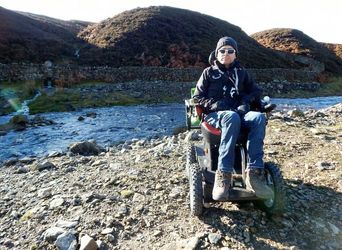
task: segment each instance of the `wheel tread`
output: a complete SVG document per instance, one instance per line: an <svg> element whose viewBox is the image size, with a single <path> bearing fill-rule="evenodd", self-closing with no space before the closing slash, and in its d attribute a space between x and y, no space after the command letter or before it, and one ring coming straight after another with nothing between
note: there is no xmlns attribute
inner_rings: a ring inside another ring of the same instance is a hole
<svg viewBox="0 0 342 250"><path fill-rule="evenodd" d="M202 173L200 167L198 163L194 163L190 164L190 178L189 182L190 190L190 206L191 214L195 216L199 216L202 214L203 210L203 196L202 177Z"/></svg>

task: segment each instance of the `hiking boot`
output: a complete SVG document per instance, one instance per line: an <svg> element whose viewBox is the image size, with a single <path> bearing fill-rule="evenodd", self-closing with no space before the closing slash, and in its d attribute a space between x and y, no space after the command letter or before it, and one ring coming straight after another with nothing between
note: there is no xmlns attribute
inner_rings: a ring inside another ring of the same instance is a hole
<svg viewBox="0 0 342 250"><path fill-rule="evenodd" d="M264 169L256 168L251 168L246 171L246 186L247 190L254 192L257 197L264 199L269 199L273 197L274 193L272 189L267 185L264 173Z"/></svg>
<svg viewBox="0 0 342 250"><path fill-rule="evenodd" d="M226 173L219 170L217 170L215 176L215 181L213 190L212 195L213 199L218 201L223 200L225 200L229 198L229 190L232 184L232 174L230 173Z"/></svg>

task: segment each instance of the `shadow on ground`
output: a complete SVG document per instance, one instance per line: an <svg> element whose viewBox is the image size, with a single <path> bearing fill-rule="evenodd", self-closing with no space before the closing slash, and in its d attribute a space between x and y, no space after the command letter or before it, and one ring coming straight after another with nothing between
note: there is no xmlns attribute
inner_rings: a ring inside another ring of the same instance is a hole
<svg viewBox="0 0 342 250"><path fill-rule="evenodd" d="M281 216L269 216L260 210L251 203L236 204L228 203L219 203L211 204L210 208L206 209L203 215L200 219L215 231L223 235L219 244L222 246L236 246L236 243L240 243L241 247L259 249L337 249L341 246L342 240L342 234L340 230L342 227L342 194L328 187L308 184L295 180L285 180L285 185L287 200L285 213ZM200 245L198 249L204 247Z"/></svg>

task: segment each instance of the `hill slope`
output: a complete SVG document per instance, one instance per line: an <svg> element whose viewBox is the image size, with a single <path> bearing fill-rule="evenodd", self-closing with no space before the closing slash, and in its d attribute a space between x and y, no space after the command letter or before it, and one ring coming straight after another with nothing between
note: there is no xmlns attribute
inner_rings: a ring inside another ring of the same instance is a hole
<svg viewBox="0 0 342 250"><path fill-rule="evenodd" d="M69 31L75 35L89 25L94 24L91 22L84 21L78 20L72 20L66 21L42 15L41 15L25 12L16 11L20 14L36 20L45 23L51 24L57 26L58 26Z"/></svg>
<svg viewBox="0 0 342 250"><path fill-rule="evenodd" d="M285 57L278 51L283 51L306 56L324 63L327 71L333 73L340 73L342 68L342 59L338 57L340 49L336 46L320 44L298 30L278 29L257 33L250 37L238 27L225 21L193 11L163 6L154 6L147 8L139 8L127 11L96 24L80 21L65 21L35 14L13 11L0 7L0 63L26 62L31 63L42 63L48 59L56 63L77 63L85 65L105 65L117 67L124 66L161 66L181 68L195 66L203 67L207 66L207 59L210 52L215 49L216 43L219 38L227 35L233 37L238 41L239 51L238 57L244 66L252 68L300 68L305 66L287 56ZM79 59L74 53L79 50Z"/></svg>
<svg viewBox="0 0 342 250"><path fill-rule="evenodd" d="M54 60L58 62L66 60L71 60L74 56L75 49L76 49L84 42L76 37L76 33L87 25L87 23L74 21L69 22L42 16L26 13L19 13L0 7L0 63L21 62L36 62L40 63L46 60Z"/></svg>
<svg viewBox="0 0 342 250"><path fill-rule="evenodd" d="M303 56L309 57L325 64L325 71L335 74L342 74L342 62L341 58L337 57L333 52L326 47L320 43L316 41L299 30L293 29L277 28L258 32L250 36L252 37L265 47L281 51Z"/></svg>
<svg viewBox="0 0 342 250"><path fill-rule="evenodd" d="M322 43L322 45L329 49L331 51L338 57L342 60L342 44L336 44L326 43Z"/></svg>
<svg viewBox="0 0 342 250"><path fill-rule="evenodd" d="M155 6L147 8L139 8L125 12L88 27L79 33L79 37L94 45L103 49L101 55L97 55L99 60L104 59L103 63L109 64L114 66L127 65L148 65L176 67L199 66L207 65L207 59L210 52L216 47L216 43L220 37L227 35L234 37L238 41L240 51L239 56L246 67L264 68L271 67L290 67L291 64L279 57L270 50L259 45L255 40L251 38L238 27L227 22L210 16L187 10L163 6Z"/></svg>

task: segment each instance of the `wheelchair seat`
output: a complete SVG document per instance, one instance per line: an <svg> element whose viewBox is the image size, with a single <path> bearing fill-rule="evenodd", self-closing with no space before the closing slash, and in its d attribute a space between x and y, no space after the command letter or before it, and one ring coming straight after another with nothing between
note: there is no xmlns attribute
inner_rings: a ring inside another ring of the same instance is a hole
<svg viewBox="0 0 342 250"><path fill-rule="evenodd" d="M201 124L201 130L203 137L209 144L214 145L220 145L221 135L221 130L211 125L207 122L206 121L202 121ZM248 129L244 128L241 128L240 133L237 140L237 145L246 145L248 134Z"/></svg>
<svg viewBox="0 0 342 250"><path fill-rule="evenodd" d="M214 127L207 122L206 121L202 121L201 124L201 130L203 137L209 144L214 145L219 145L220 143L221 134L221 130Z"/></svg>

